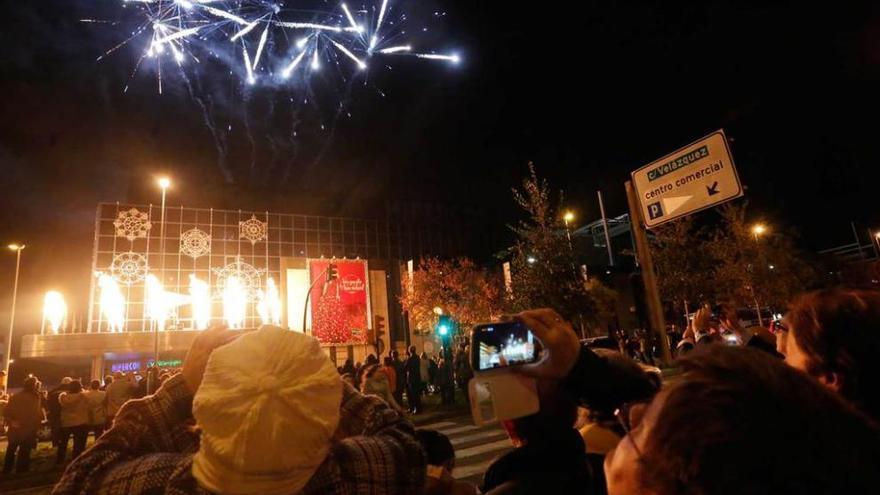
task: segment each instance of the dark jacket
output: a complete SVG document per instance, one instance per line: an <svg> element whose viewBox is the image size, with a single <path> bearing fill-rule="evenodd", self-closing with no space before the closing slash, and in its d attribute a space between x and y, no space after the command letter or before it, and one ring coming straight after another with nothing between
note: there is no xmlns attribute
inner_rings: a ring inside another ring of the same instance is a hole
<svg viewBox="0 0 880 495"><path fill-rule="evenodd" d="M396 385L395 390L399 393L406 389L406 368L405 363L398 359L394 359L393 364L396 374Z"/></svg>
<svg viewBox="0 0 880 495"><path fill-rule="evenodd" d="M60 425L61 417L61 406L58 399L60 394L69 390L69 386L65 384L62 384L49 391L47 398L47 418L51 423Z"/></svg>
<svg viewBox="0 0 880 495"><path fill-rule="evenodd" d="M38 392L31 390L22 390L11 397L4 411L4 417L9 426L8 434L10 441L16 441L20 442L25 441L33 444L36 438L36 434L42 422L43 417L42 406L41 407L42 397Z"/></svg>
<svg viewBox="0 0 880 495"><path fill-rule="evenodd" d="M417 355L412 355L407 360L405 364L407 378L407 382L410 387L421 385L421 372L420 357Z"/></svg>
<svg viewBox="0 0 880 495"><path fill-rule="evenodd" d="M584 443L578 431L572 428L560 428L558 431L545 435L505 454L494 461L485 474L481 492L494 495L531 494L591 494L593 485L592 471L587 460Z"/></svg>

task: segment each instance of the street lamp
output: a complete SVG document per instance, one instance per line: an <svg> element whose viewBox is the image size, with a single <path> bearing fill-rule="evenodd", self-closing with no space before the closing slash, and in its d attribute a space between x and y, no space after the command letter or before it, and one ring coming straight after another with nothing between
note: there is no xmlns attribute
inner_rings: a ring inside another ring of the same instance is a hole
<svg viewBox="0 0 880 495"><path fill-rule="evenodd" d="M756 224L751 229L754 236L756 242L758 242L758 237L763 234L767 231L767 227L765 225L761 224Z"/></svg>
<svg viewBox="0 0 880 495"><path fill-rule="evenodd" d="M563 220L565 225L567 238L570 251L572 251L572 246L570 232L569 224L575 219L575 215L571 210L567 210L563 216Z"/></svg>
<svg viewBox="0 0 880 495"><path fill-rule="evenodd" d="M7 246L9 250L16 252L16 266L13 290L12 304L9 328L7 339L7 348L4 355L3 370L5 373L5 379L8 384L9 376L9 368L14 327L17 292L20 268L21 252L26 246L23 244L16 244L14 243Z"/></svg>
<svg viewBox="0 0 880 495"><path fill-rule="evenodd" d="M754 236L756 244L759 242L759 236L764 234L767 230L767 227L763 224L759 223L753 226L751 230ZM753 295L756 308L758 324L763 327L763 318L762 318L760 306L757 295L754 289L754 280L752 286L752 295ZM760 259L760 246L758 246L758 255ZM770 269L773 269L772 264Z"/></svg>

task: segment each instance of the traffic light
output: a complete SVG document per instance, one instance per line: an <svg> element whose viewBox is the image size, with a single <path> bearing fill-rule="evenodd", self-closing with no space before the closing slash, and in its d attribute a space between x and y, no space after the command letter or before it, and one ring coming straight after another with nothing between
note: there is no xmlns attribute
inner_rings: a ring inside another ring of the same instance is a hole
<svg viewBox="0 0 880 495"><path fill-rule="evenodd" d="M327 269L327 274L326 279L328 283L333 281L338 278L338 272L337 265L333 263L329 263Z"/></svg>
<svg viewBox="0 0 880 495"><path fill-rule="evenodd" d="M439 316L437 324L435 327L435 332L437 336L444 340L450 337L453 331L454 327L454 323L449 315L444 315Z"/></svg>

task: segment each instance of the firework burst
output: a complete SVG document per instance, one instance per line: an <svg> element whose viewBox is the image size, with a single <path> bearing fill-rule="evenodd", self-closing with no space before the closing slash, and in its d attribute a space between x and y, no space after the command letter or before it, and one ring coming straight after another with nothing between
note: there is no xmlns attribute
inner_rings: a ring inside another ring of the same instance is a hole
<svg viewBox="0 0 880 495"><path fill-rule="evenodd" d="M459 56L454 53L419 52L414 50L414 44L406 40L406 32L403 27L407 16L399 6L391 4L386 0L356 8L344 2L329 11L288 8L281 2L256 0L122 0L123 21L108 23L114 26L133 27L126 38L100 56L99 60L128 45L139 47L139 52L131 74L133 79L146 64L154 67L158 90L162 92L163 80L174 68L176 76L186 78L198 74L204 58L219 60L229 68L228 73L248 85L286 85L293 75L299 72L305 77L332 63L340 66L340 70L355 74L367 71L376 59L407 56L427 60L458 64ZM390 67L387 60L374 66ZM107 22L84 18L84 22ZM339 59L350 62L344 68Z"/></svg>

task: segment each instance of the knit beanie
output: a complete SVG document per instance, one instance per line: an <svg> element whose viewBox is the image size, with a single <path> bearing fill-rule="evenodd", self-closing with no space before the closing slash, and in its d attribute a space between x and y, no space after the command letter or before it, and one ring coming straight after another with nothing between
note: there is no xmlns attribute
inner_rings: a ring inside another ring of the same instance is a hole
<svg viewBox="0 0 880 495"><path fill-rule="evenodd" d="M193 459L193 474L202 487L219 494L293 494L303 488L327 455L332 437L338 425L343 384L336 370L315 339L304 334L271 326L264 326L213 351L209 358L203 380L194 397L193 412L202 433L199 451Z"/></svg>

